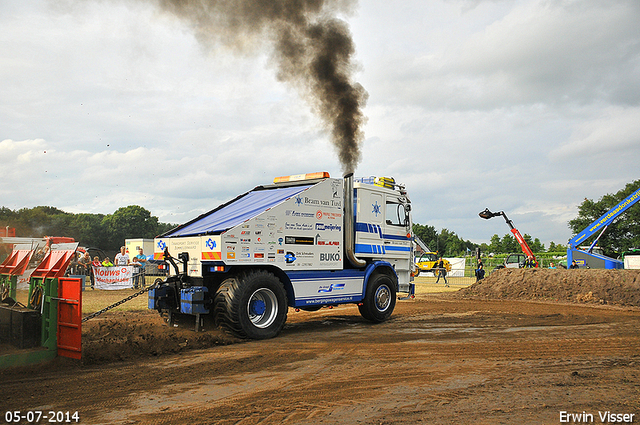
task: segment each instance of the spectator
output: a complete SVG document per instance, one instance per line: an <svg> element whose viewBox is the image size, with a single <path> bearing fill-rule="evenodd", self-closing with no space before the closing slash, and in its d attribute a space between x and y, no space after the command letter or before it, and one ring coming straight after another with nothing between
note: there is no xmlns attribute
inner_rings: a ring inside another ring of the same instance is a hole
<svg viewBox="0 0 640 425"><path fill-rule="evenodd" d="M78 260L78 258L75 252L71 258L67 271L66 275L69 276L75 276L79 274L79 270L80 268Z"/></svg>
<svg viewBox="0 0 640 425"><path fill-rule="evenodd" d="M110 261L109 257L105 257L105 258L102 262L102 266L105 267L112 267L115 265Z"/></svg>
<svg viewBox="0 0 640 425"><path fill-rule="evenodd" d="M556 268L553 262L551 262L549 266L549 269L556 269Z"/></svg>
<svg viewBox="0 0 640 425"><path fill-rule="evenodd" d="M89 268L90 272L90 276L91 288L95 290L95 279L93 267L102 267L102 263L100 261L98 256L94 256L93 260Z"/></svg>
<svg viewBox="0 0 640 425"><path fill-rule="evenodd" d="M572 269L578 269L579 267L576 262L577 261L573 260L569 268Z"/></svg>
<svg viewBox="0 0 640 425"><path fill-rule="evenodd" d="M436 267L438 271L438 275L437 278L436 283L439 283L440 277L443 277L445 284L446 287L450 287L449 286L446 276L447 273L444 262L442 257L440 257L438 262L436 263Z"/></svg>
<svg viewBox="0 0 640 425"><path fill-rule="evenodd" d="M78 263L79 268L81 272L85 275L90 275L91 271L91 258L89 253L85 252L83 256L80 259Z"/></svg>
<svg viewBox="0 0 640 425"><path fill-rule="evenodd" d="M133 258L132 263L134 266L134 287L137 289L140 285L141 289L145 287L145 268L147 259L143 252L143 248L139 248L139 253Z"/></svg>
<svg viewBox="0 0 640 425"><path fill-rule="evenodd" d="M482 261L480 261L478 267L475 272L476 279L476 283L477 282L481 280L485 277L485 270L484 270Z"/></svg>
<svg viewBox="0 0 640 425"><path fill-rule="evenodd" d="M120 249L120 253L117 254L115 258L115 265L120 266L125 266L130 264L130 258L128 253L126 253L126 249L123 245Z"/></svg>
<svg viewBox="0 0 640 425"><path fill-rule="evenodd" d="M524 263L523 267L526 268L534 268L536 267L536 263L533 257L532 256L528 256Z"/></svg>

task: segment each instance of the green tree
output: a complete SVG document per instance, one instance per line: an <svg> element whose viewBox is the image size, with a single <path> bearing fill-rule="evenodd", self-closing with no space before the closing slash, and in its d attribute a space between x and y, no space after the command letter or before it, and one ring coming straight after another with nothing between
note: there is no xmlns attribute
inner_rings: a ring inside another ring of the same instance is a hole
<svg viewBox="0 0 640 425"><path fill-rule="evenodd" d="M521 251L519 244L516 240L515 237L510 234L507 234L503 236L501 246L502 244L502 253L506 253L519 252Z"/></svg>
<svg viewBox="0 0 640 425"><path fill-rule="evenodd" d="M545 248L544 243L543 245L539 239L540 238L535 238L532 245L530 246L533 252L536 253L540 253L545 252Z"/></svg>
<svg viewBox="0 0 640 425"><path fill-rule="evenodd" d="M75 215L70 227L72 236L76 240L83 246L92 247L100 247L106 239L106 231L103 225L104 215L102 214L94 214L82 213Z"/></svg>
<svg viewBox="0 0 640 425"><path fill-rule="evenodd" d="M414 234L420 238L427 246L430 250L437 250L436 246L437 244L437 233L435 227L427 225L422 225L414 222L413 226L413 230Z"/></svg>
<svg viewBox="0 0 640 425"><path fill-rule="evenodd" d="M112 250L116 250L124 244L125 239L144 238L155 238L158 227L158 218L152 215L149 211L142 207L135 205L131 205L126 207L121 207L112 214L104 217L102 223L105 229L107 236L107 249Z"/></svg>
<svg viewBox="0 0 640 425"><path fill-rule="evenodd" d="M491 237L490 244L490 251L497 254L503 252L502 244L501 239L497 234L495 234Z"/></svg>
<svg viewBox="0 0 640 425"><path fill-rule="evenodd" d="M597 243L604 251L606 255L613 257L630 248L640 246L640 207L636 205L629 208L612 222ZM640 188L640 180L636 180L625 185L625 188L613 194L606 194L597 202L586 198L578 208L578 216L569 221L568 225L575 234L579 233L597 219L606 213L627 197ZM588 239L582 243L589 246L593 240L592 238L590 243Z"/></svg>
<svg viewBox="0 0 640 425"><path fill-rule="evenodd" d="M4 227L8 226L15 228L17 236L39 238L45 236L63 236L72 237L83 246L97 247L107 251L116 251L123 243L125 238L152 238L175 227L175 224L159 223L157 217L151 216L150 212L139 206L133 205L119 209L111 215L80 213L76 214L67 213L54 207L42 206L31 208L25 208L15 211L5 207L0 207L0 226Z"/></svg>
<svg viewBox="0 0 640 425"><path fill-rule="evenodd" d="M540 241L538 238L533 239L530 235L526 234L522 237L527 243L533 252L536 253L544 252L544 246Z"/></svg>

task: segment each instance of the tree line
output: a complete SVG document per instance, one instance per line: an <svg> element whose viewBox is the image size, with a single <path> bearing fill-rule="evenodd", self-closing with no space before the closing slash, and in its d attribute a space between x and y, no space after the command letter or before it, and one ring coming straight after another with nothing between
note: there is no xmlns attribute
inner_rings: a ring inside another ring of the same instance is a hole
<svg viewBox="0 0 640 425"><path fill-rule="evenodd" d="M470 251L475 251L478 247L482 253L506 254L521 251L520 245L512 234L508 233L501 237L495 233L491 238L489 243L476 244L460 237L447 229L442 229L439 233L433 226L414 224L413 231L430 249L444 256L451 257L463 256ZM617 217L602 235L597 244L607 256L616 258L623 252L632 248L640 248L640 202ZM578 208L578 216L567 223L575 236L596 220L640 188L640 180L635 180L614 194L606 194L599 201L595 201L585 198ZM550 242L547 248L540 242L539 238L534 238L527 233L522 236L534 253L557 252L566 252L567 245ZM591 238L586 244L590 245L595 238Z"/></svg>
<svg viewBox="0 0 640 425"><path fill-rule="evenodd" d="M142 238L152 238L175 227L175 224L162 223L146 209L135 204L117 209L113 214L68 213L54 207L44 206L14 210L4 207L0 207L0 227L10 226L16 228L16 235L25 237L66 236L72 237L83 246L97 247L109 252L117 251L125 239ZM430 249L448 257L463 256L467 253L474 252L478 248L484 253L505 254L513 252L520 252L520 246L512 234L508 233L501 237L495 233L490 239L490 243L477 244L459 237L456 233L445 228L438 232L433 226L415 223L412 228L414 232ZM614 258L629 248L640 247L640 202L626 211L613 222L597 243L607 255ZM628 184L621 190L614 194L607 194L597 201L585 199L578 208L578 216L569 221L568 225L575 235L619 203L640 187L640 179ZM524 233L524 237L534 253L553 252L566 252L567 246L551 242L547 248L536 238Z"/></svg>
<svg viewBox="0 0 640 425"><path fill-rule="evenodd" d="M16 229L16 236L38 238L45 236L59 236L72 237L82 246L99 248L107 252L118 251L123 244L125 239L145 238L150 239L175 227L176 224L162 223L146 209L137 205L132 205L125 207L121 207L111 214L69 213L54 207L44 206L14 210L4 207L0 207L0 227L12 227Z"/></svg>

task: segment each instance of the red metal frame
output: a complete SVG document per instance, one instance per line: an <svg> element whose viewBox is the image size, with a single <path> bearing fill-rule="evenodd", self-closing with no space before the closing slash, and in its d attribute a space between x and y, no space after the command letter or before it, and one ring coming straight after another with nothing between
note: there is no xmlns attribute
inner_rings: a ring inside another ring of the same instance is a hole
<svg viewBox="0 0 640 425"><path fill-rule="evenodd" d="M75 248L72 250L58 250L50 251L38 267L34 271L30 277L49 278L58 278L63 276L75 252Z"/></svg>
<svg viewBox="0 0 640 425"><path fill-rule="evenodd" d="M82 280L79 278L59 278L58 293L57 347L59 356L67 357L75 359L81 359L82 345L81 347L82 333Z"/></svg>
<svg viewBox="0 0 640 425"><path fill-rule="evenodd" d="M18 276L23 274L26 269L34 251L28 250L14 250L9 257L6 258L4 262L0 266L0 274L8 275L13 276Z"/></svg>

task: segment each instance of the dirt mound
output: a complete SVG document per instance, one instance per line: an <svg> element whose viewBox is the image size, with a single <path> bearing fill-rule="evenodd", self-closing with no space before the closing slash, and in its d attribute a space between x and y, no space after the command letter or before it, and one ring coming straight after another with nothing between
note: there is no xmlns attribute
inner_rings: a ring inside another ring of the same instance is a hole
<svg viewBox="0 0 640 425"><path fill-rule="evenodd" d="M624 306L640 306L640 270L606 270L598 269L572 270L560 269L556 270L542 269L503 269L494 271L489 277L457 292L452 296L460 298L505 299L536 300L617 305Z"/></svg>
<svg viewBox="0 0 640 425"><path fill-rule="evenodd" d="M106 313L83 324L82 335L82 354L83 364L92 364L126 360L143 359L153 356L211 347L217 345L226 345L239 341L216 329L196 333L192 329L170 328L156 311L132 311L124 312Z"/></svg>

